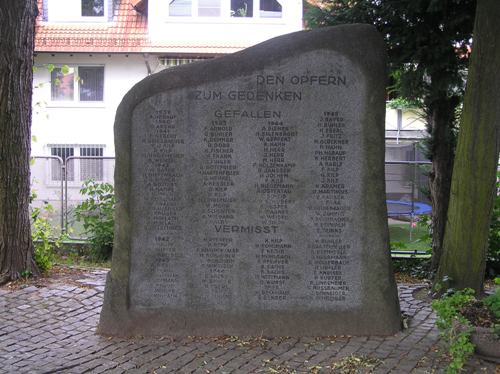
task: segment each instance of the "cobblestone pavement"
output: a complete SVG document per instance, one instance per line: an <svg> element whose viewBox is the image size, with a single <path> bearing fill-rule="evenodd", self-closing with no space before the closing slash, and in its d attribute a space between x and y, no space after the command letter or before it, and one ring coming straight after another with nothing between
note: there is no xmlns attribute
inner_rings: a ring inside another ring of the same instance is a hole
<svg viewBox="0 0 500 374"><path fill-rule="evenodd" d="M424 285L400 285L399 290L402 310L408 318L408 328L394 336L378 337L278 338L274 339L234 337L204 338L192 337L174 340L167 338L129 340L103 337L95 334L103 295L106 270L95 270L82 276L75 285L67 282L50 284L41 288L32 286L14 291L0 289L0 373L235 373L443 373L446 363L442 358L438 342L438 332L435 326L435 317L426 302L414 298L414 292ZM500 373L495 364L473 358L466 367L466 373Z"/></svg>

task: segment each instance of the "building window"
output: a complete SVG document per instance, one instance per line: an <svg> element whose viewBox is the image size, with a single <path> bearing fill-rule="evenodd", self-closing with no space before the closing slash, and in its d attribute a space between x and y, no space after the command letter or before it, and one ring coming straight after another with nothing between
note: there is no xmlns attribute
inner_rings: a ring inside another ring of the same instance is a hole
<svg viewBox="0 0 500 374"><path fill-rule="evenodd" d="M282 16L282 7L280 3L276 0L260 0L260 17L265 18L281 18Z"/></svg>
<svg viewBox="0 0 500 374"><path fill-rule="evenodd" d="M105 67L99 66L101 67L92 66L94 67L79 67L78 70L79 80L78 78L79 88L79 95L80 101L103 101L104 68Z"/></svg>
<svg viewBox="0 0 500 374"><path fill-rule="evenodd" d="M51 99L54 101L74 101L75 68L67 68L57 67L52 70L51 75Z"/></svg>
<svg viewBox="0 0 500 374"><path fill-rule="evenodd" d="M231 16L236 17L253 17L253 0L231 0Z"/></svg>
<svg viewBox="0 0 500 374"><path fill-rule="evenodd" d="M282 18L282 1L276 0L200 0L193 1L191 0L169 0L169 15L174 17L179 16L183 16L188 17L192 16L205 17L218 17L225 16L251 18L255 16L257 18ZM226 8L230 5L230 9Z"/></svg>
<svg viewBox="0 0 500 374"><path fill-rule="evenodd" d="M182 65L188 64L193 62L205 60L207 59L211 59L213 57L198 57L188 58L168 57L160 57L159 60L160 65L165 68L169 68Z"/></svg>
<svg viewBox="0 0 500 374"><path fill-rule="evenodd" d="M104 80L104 66L80 66L78 67L57 67L52 70L51 75L51 101L69 101L92 102L103 102Z"/></svg>
<svg viewBox="0 0 500 374"><path fill-rule="evenodd" d="M84 17L104 17L104 0L81 0L81 16Z"/></svg>
<svg viewBox="0 0 500 374"><path fill-rule="evenodd" d="M92 158L80 158L80 180L83 181L90 179L98 181L103 181L103 147L80 147L80 157L94 157Z"/></svg>
<svg viewBox="0 0 500 374"><path fill-rule="evenodd" d="M51 155L60 157L62 160L62 165L60 161L61 160L51 159L51 181L61 181L63 178L63 171L62 166L66 164L66 175L68 181L74 181L74 159L67 159L74 156L74 148L66 146L52 146L51 149Z"/></svg>
<svg viewBox="0 0 500 374"><path fill-rule="evenodd" d="M62 165L60 160L51 159L51 175L50 179L53 181L60 181L64 179L64 175L62 166L65 165L66 169L67 181L74 182L82 182L89 179L100 181L104 181L104 161L103 157L104 145L49 145L52 156L59 156L62 160Z"/></svg>
<svg viewBox="0 0 500 374"><path fill-rule="evenodd" d="M169 15L172 16L191 16L192 14L191 9L192 7L191 0L171 0L169 6Z"/></svg>
<svg viewBox="0 0 500 374"><path fill-rule="evenodd" d="M198 16L209 17L220 17L221 15L221 1L219 0L199 0L198 3Z"/></svg>

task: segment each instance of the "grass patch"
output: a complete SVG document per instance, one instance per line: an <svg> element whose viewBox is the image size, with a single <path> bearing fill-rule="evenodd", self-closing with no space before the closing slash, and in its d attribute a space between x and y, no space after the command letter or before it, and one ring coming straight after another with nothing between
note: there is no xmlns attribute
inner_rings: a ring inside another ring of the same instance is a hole
<svg viewBox="0 0 500 374"><path fill-rule="evenodd" d="M55 256L54 262L59 265L67 266L71 267L88 268L111 268L111 260L104 261L100 260L96 260L89 256L84 254L80 254L72 251L69 251L65 253L57 253Z"/></svg>
<svg viewBox="0 0 500 374"><path fill-rule="evenodd" d="M426 229L417 225L412 228L410 223L403 223L401 224L390 224L389 227L390 243L402 243L403 245L397 250L406 251L428 251L431 247L431 240L428 236L428 233Z"/></svg>
<svg viewBox="0 0 500 374"><path fill-rule="evenodd" d="M62 244L60 248L55 253L54 263L63 266L87 268L110 268L111 264L111 259L105 260L97 256L94 256L89 243L83 240L67 239Z"/></svg>

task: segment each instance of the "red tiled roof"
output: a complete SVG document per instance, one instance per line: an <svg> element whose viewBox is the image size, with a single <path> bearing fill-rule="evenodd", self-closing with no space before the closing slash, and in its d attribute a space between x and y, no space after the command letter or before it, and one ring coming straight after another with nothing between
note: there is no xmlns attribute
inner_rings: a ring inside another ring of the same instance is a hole
<svg viewBox="0 0 500 374"><path fill-rule="evenodd" d="M122 0L117 3L113 20L104 24L58 23L43 22L42 17L43 7L42 0L38 0L39 14L36 21L35 52L61 52L122 53L177 53L218 54L235 52L243 46L219 46L187 45L153 44L148 36L147 16L136 11L129 0Z"/></svg>

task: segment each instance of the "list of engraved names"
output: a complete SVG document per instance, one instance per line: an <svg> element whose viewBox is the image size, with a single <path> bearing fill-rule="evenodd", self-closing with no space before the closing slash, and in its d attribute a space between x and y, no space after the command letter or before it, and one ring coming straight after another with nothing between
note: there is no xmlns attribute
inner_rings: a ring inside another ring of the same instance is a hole
<svg viewBox="0 0 500 374"><path fill-rule="evenodd" d="M221 83L171 92L155 99L137 145L140 150L136 170L144 192L143 202L152 201L145 213L147 224L137 229L143 237L154 238L145 242L143 251L150 258L146 262L153 281L149 295L139 295L145 288L138 286L133 293L144 307L194 304L214 309L246 304L264 309L278 309L291 305L343 305L353 291L348 280L353 242L345 232L352 220L352 191L345 179L354 173L345 165L355 154L350 138L351 111L342 100L324 99L332 95L340 97L350 86L349 75L338 68L315 73L288 73L257 74L241 79L243 83ZM319 101L322 110L307 111L313 102L316 109ZM184 105L171 104L183 101Z"/></svg>

